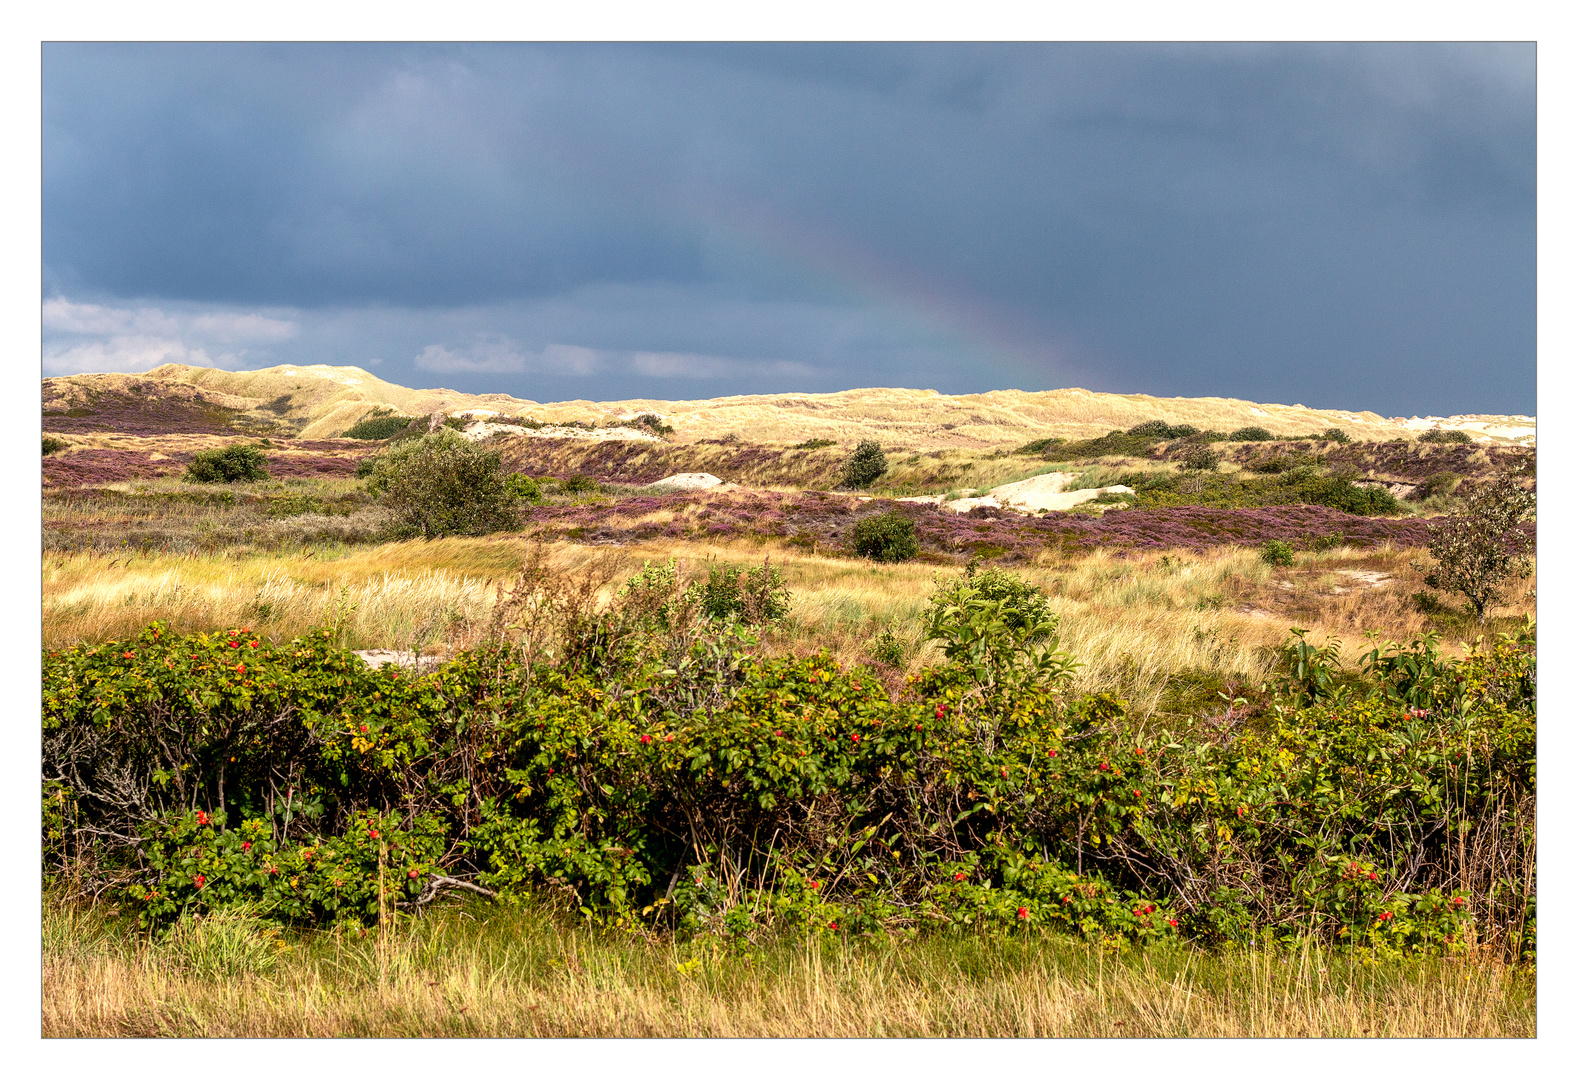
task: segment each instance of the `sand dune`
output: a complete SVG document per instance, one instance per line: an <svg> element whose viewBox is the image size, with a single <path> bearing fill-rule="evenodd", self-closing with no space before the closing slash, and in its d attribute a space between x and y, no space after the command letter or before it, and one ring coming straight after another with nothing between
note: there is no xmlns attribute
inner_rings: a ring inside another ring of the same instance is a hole
<svg viewBox="0 0 1578 1080"><path fill-rule="evenodd" d="M770 394L673 401L652 400L539 402L504 394L470 395L447 389L412 389L382 380L360 368L319 365L287 365L252 371L228 371L165 364L144 375L82 375L44 380L45 409L90 408L95 396L163 386L172 394L198 393L211 403L261 419L273 418L303 438L334 437L378 406L409 415L475 413L479 420L502 413L528 416L548 424L578 422L610 426L652 412L675 428L673 441L684 443L733 435L754 443L793 443L825 437L845 444L870 437L892 450L999 447L1049 436L1084 439L1153 419L1225 431L1255 424L1283 436L1307 434L1335 426L1362 440L1407 437L1434 426L1462 428L1485 442L1534 444L1534 417L1476 415L1442 418L1384 418L1372 412L1316 409L1227 398L1175 398L1098 393L1075 388L1036 392L1006 390L964 395L945 395L925 389L873 388L822 394Z"/></svg>

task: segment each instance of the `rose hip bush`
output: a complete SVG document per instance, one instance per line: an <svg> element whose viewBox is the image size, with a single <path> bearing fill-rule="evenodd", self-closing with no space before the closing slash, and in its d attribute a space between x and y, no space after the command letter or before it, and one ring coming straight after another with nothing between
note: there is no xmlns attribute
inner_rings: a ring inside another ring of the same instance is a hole
<svg viewBox="0 0 1578 1080"><path fill-rule="evenodd" d="M1069 698L1066 677L1073 667L1032 589L984 572L941 583L931 628L949 659L890 695L874 671L818 657L764 658L738 620L711 620L673 576L646 570L606 608L591 603L598 590L535 580L518 588L511 629L426 675L368 666L318 635L275 645L246 631L177 637L156 624L134 640L45 654L43 790L45 866L115 890L151 925L188 910L245 900L298 924L370 918L377 909L380 849L387 900L417 905L458 879L499 894L556 896L598 922L749 939L780 931L847 934L965 926L985 933L1047 927L1117 945L1185 935L1204 942L1280 942L1310 937L1384 955L1487 945L1533 958L1534 641L1531 633L1503 638L1460 659L1440 657L1430 642L1376 647L1360 670L1268 698L1231 720L1165 730L1106 694Z"/></svg>

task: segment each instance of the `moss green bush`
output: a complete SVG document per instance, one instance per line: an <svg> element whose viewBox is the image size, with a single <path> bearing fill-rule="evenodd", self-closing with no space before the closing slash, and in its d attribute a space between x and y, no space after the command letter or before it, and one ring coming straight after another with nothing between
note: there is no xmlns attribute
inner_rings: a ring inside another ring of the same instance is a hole
<svg viewBox="0 0 1578 1080"><path fill-rule="evenodd" d="M914 557L919 551L914 523L909 519L895 510L861 519L853 526L851 537L855 554L881 562L901 562Z"/></svg>
<svg viewBox="0 0 1578 1080"><path fill-rule="evenodd" d="M1284 541L1272 540L1265 543L1261 550L1261 560L1270 565L1284 567L1293 566L1294 554L1292 547Z"/></svg>
<svg viewBox="0 0 1578 1080"><path fill-rule="evenodd" d="M262 451L255 446L235 444L221 448L198 452L188 465L185 475L186 481L196 483L226 483L251 482L267 479L266 459Z"/></svg>
<svg viewBox="0 0 1578 1080"><path fill-rule="evenodd" d="M69 444L63 440L47 436L42 436L42 456L46 457L65 449Z"/></svg>
<svg viewBox="0 0 1578 1080"><path fill-rule="evenodd" d="M390 413L382 413L364 418L341 434L342 438L361 440L386 440L401 432L412 422L414 418Z"/></svg>
<svg viewBox="0 0 1578 1080"><path fill-rule="evenodd" d="M1448 429L1434 428L1423 433L1417 438L1420 442L1433 444L1462 445L1472 444L1473 439L1468 432L1457 429Z"/></svg>

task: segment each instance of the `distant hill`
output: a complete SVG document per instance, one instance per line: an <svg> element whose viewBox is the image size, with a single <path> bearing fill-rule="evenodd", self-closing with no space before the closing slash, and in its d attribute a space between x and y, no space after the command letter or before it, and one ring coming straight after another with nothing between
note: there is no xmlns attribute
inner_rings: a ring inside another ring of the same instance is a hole
<svg viewBox="0 0 1578 1080"><path fill-rule="evenodd" d="M1261 404L1230 398L1167 398L1099 393L1076 388L1038 392L1008 390L949 396L929 390L874 388L822 394L767 394L680 401L653 400L538 402L502 394L470 395L447 389L413 389L390 383L356 367L287 365L249 372L165 364L143 375L93 374L43 379L43 430L67 433L118 432L129 434L207 433L333 438L380 407L407 415L472 413L527 416L543 422L608 424L652 412L674 427L673 441L683 443L732 435L755 443L796 443L820 437L846 443L870 437L893 449L977 448L1017 444L1051 435L1085 439L1153 419L1224 431L1256 425L1280 436L1306 435L1339 426L1355 439L1386 439L1415 434L1435 426L1465 429L1483 442L1535 444L1534 417L1485 415L1388 419L1371 412L1308 409L1300 405Z"/></svg>

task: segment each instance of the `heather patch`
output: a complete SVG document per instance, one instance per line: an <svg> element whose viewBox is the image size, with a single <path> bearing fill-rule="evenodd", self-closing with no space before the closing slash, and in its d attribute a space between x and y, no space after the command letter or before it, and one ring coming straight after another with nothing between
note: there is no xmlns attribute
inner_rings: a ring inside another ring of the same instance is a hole
<svg viewBox="0 0 1578 1080"><path fill-rule="evenodd" d="M90 448L50 456L43 461L42 482L45 487L92 487L143 480L182 476L195 453L179 451L167 454L136 450ZM292 444L292 449L265 453L267 473L274 478L352 477L361 455L346 454L336 443Z"/></svg>
<svg viewBox="0 0 1578 1080"><path fill-rule="evenodd" d="M1223 545L1259 546L1276 540L1307 549L1339 542L1360 548L1377 545L1421 546L1428 540L1427 520L1364 517L1319 506L1293 505L1233 509L1189 506L1150 510L1128 510L1099 517L1054 512L1038 517L1026 517L982 507L964 516L938 511L930 507L822 493L735 492L720 496L700 494L646 495L623 500L540 508L533 512L527 532L542 538L606 544L665 538L747 539L752 538L790 538L798 546L832 553L852 549L852 529L857 521L877 511L891 511L912 520L923 556L1025 559L1050 548L1074 551L1105 547L1135 550L1202 549Z"/></svg>

